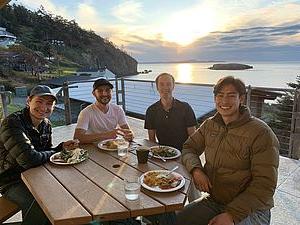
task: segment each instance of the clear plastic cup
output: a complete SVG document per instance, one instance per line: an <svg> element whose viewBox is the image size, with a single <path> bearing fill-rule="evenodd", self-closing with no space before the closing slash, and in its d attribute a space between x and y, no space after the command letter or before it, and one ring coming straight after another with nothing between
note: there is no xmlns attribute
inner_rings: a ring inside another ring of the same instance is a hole
<svg viewBox="0 0 300 225"><path fill-rule="evenodd" d="M126 156L128 152L128 148L118 148L118 156L122 157Z"/></svg>
<svg viewBox="0 0 300 225"><path fill-rule="evenodd" d="M140 182L139 177L134 177L130 178L127 178L124 180L124 184L125 196L127 200L133 201L138 199L139 198L141 185Z"/></svg>

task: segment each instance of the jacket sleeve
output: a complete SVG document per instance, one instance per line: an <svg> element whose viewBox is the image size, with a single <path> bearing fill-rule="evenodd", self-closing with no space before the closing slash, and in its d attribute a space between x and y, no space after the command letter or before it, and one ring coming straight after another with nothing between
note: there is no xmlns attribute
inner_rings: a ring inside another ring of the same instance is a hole
<svg viewBox="0 0 300 225"><path fill-rule="evenodd" d="M26 169L40 165L48 161L50 157L55 151L54 149L48 148L43 151L37 151L24 131L24 129L20 121L13 118L8 120L4 120L1 126L0 131L0 137L2 142L9 153L10 157L14 159L18 165Z"/></svg>
<svg viewBox="0 0 300 225"><path fill-rule="evenodd" d="M250 158L251 164L251 174L252 178L249 184L245 190L236 197L225 207L225 211L229 213L233 216L235 223L237 223L252 213L259 209L264 209L265 204L272 205L273 203L273 195L275 191L277 183L277 172L279 161L279 144L277 138L270 128L258 133L258 134L252 146Z"/></svg>
<svg viewBox="0 0 300 225"><path fill-rule="evenodd" d="M190 173L193 169L197 167L203 169L203 167L200 160L200 155L204 152L205 148L205 140L204 135L206 123L205 121L196 131L195 133L190 136L184 144L183 146L181 159L183 164L187 169Z"/></svg>
<svg viewBox="0 0 300 225"><path fill-rule="evenodd" d="M48 121L50 125L49 127L49 131L50 137L48 141L46 146L46 150L52 150L56 152L62 151L63 149L63 142L61 142L58 146L54 147L53 148L52 139L52 130L51 123L52 122Z"/></svg>

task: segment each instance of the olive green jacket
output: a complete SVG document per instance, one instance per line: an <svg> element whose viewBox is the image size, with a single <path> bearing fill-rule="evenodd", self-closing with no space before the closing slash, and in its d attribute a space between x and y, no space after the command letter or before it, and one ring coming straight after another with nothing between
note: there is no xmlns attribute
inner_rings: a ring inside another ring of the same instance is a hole
<svg viewBox="0 0 300 225"><path fill-rule="evenodd" d="M190 173L196 167L201 168L208 177L212 185L210 193L213 200L225 206L225 211L232 215L236 224L256 210L265 210L273 207L273 196L277 182L277 172L279 160L279 143L274 133L263 121L251 116L249 111L245 106L241 110L241 117L237 120L231 123L226 126L221 116L218 112L212 117L206 120L192 136L188 138L183 147L182 156L182 161ZM201 164L199 157L204 151L206 162L204 168Z"/></svg>

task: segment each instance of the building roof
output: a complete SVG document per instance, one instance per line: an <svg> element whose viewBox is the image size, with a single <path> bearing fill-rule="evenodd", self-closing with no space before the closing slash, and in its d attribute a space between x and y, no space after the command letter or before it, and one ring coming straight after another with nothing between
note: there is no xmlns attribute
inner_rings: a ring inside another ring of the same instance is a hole
<svg viewBox="0 0 300 225"><path fill-rule="evenodd" d="M111 70L105 69L101 71L97 74L89 74L89 72L78 72L78 71L76 72L81 74L79 75L67 76L59 77L48 80L43 83L45 84L54 87L59 87L63 85L63 83L67 81L71 83L76 82L84 81L93 80L101 78L109 79L113 79L117 76L110 71ZM99 72L98 69L96 72Z"/></svg>
<svg viewBox="0 0 300 225"><path fill-rule="evenodd" d="M11 33L7 31L6 32L6 28L0 27L0 37L6 37L14 39L16 39L16 36Z"/></svg>
<svg viewBox="0 0 300 225"><path fill-rule="evenodd" d="M251 97L257 97L262 99L265 100L265 99L270 100L275 100L277 97L282 96L282 92L271 91L259 89L254 88L252 89L251 90Z"/></svg>
<svg viewBox="0 0 300 225"><path fill-rule="evenodd" d="M66 81L70 83L83 81L92 80L96 78L92 78L89 76L81 76L73 75L71 76L67 76L59 77L47 80L42 83L44 84L53 87L60 87L62 86L65 81L66 83Z"/></svg>
<svg viewBox="0 0 300 225"><path fill-rule="evenodd" d="M106 68L98 68L100 69L96 68L87 67L85 68L81 68L75 71L78 73L81 72L81 73L86 72L96 72L101 71L99 72L105 71Z"/></svg>

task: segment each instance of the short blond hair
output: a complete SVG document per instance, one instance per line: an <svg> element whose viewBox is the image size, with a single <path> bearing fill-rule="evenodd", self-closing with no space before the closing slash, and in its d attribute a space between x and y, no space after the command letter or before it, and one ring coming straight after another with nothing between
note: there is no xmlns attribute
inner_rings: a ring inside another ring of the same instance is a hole
<svg viewBox="0 0 300 225"><path fill-rule="evenodd" d="M168 76L171 77L173 84L175 84L175 80L173 76L174 75L172 75L168 73L162 73L158 75L155 80L156 85L158 86L158 82L160 77L164 76Z"/></svg>

